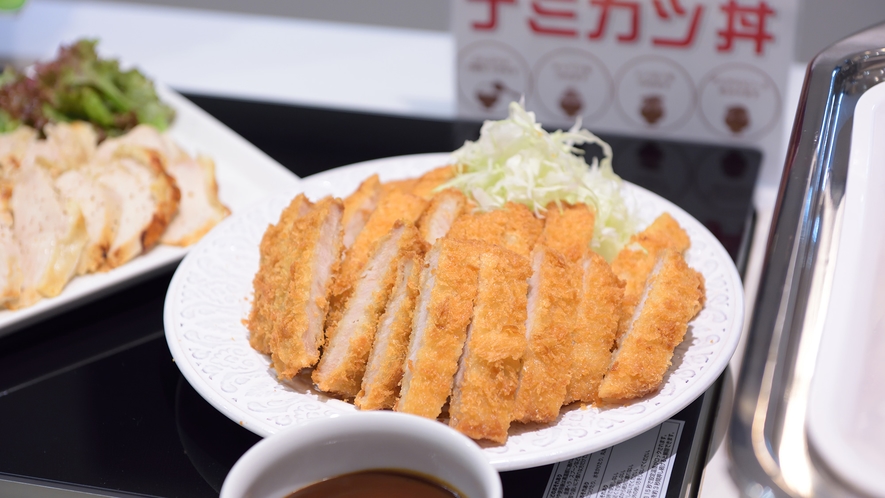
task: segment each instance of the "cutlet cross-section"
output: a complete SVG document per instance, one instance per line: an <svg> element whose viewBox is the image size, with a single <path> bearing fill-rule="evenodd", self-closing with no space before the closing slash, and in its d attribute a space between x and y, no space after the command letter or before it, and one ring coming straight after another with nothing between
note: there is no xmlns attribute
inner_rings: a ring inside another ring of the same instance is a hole
<svg viewBox="0 0 885 498"><path fill-rule="evenodd" d="M363 181L355 192L344 199L344 213L342 223L344 227L343 243L345 250L351 247L359 234L365 226L370 216L377 206L381 191L381 186L378 175L375 174Z"/></svg>
<svg viewBox="0 0 885 498"><path fill-rule="evenodd" d="M575 329L572 336L571 359L571 376L566 395L565 403L580 401L588 403L596 402L599 385L610 363L612 349L615 343L624 291L624 283L614 275L609 264L598 254L590 252L582 262L583 277Z"/></svg>
<svg viewBox="0 0 885 498"><path fill-rule="evenodd" d="M536 218L525 205L510 202L502 208L482 213L467 213L457 218L446 236L455 239L484 241L499 245L525 257L529 257L532 250L543 229L543 221Z"/></svg>
<svg viewBox="0 0 885 498"><path fill-rule="evenodd" d="M569 260L578 263L590 249L594 229L595 215L594 211L585 204L581 203L572 205L564 202L558 205L554 202L550 202L546 209L544 229L537 244L543 244L559 252Z"/></svg>
<svg viewBox="0 0 885 498"><path fill-rule="evenodd" d="M446 189L434 196L429 205L418 221L417 226L422 236L427 243L432 245L436 240L446 235L454 222L467 208L468 200L461 192L455 189Z"/></svg>
<svg viewBox="0 0 885 498"><path fill-rule="evenodd" d="M599 388L598 397L604 402L621 402L649 394L658 389L669 366L676 347L683 340L689 321L702 309L705 297L703 276L688 266L679 252L672 250L663 250L658 258L632 316L619 340L618 347L613 354L610 366Z"/></svg>
<svg viewBox="0 0 885 498"><path fill-rule="evenodd" d="M395 282L400 261L423 253L424 245L416 228L411 223L407 225L398 221L387 235L379 242L343 308L341 318L326 329L326 340L322 357L312 376L314 382L320 390L336 394L346 398L353 398L359 392L366 366L374 341L379 319L384 311Z"/></svg>
<svg viewBox="0 0 885 498"><path fill-rule="evenodd" d="M578 288L580 281L579 267L554 250L539 244L534 250L532 262L532 272L528 293L528 317L526 327L527 347L520 375L513 420L524 422L550 422L556 419L565 398L571 370L570 352L578 302Z"/></svg>
<svg viewBox="0 0 885 498"><path fill-rule="evenodd" d="M294 232L294 226L297 220L308 212L312 204L304 194L298 194L281 213L277 224L268 226L260 243L260 254L259 267L253 280L253 301L247 326L250 332L250 345L255 349L265 354L271 354L270 339L274 325L274 321L282 316L283 297L289 277L289 273L295 254L293 250L296 244L296 238L300 235Z"/></svg>
<svg viewBox="0 0 885 498"><path fill-rule="evenodd" d="M369 258L378 240L388 233L396 221L400 220L406 223L415 223L427 206L427 201L417 196L393 190L382 195L376 208L369 217L364 227L358 234L351 247L347 250L339 271L335 278L332 293L335 300L334 306L339 307L343 304Z"/></svg>
<svg viewBox="0 0 885 498"><path fill-rule="evenodd" d="M621 320L626 323L630 319L644 289L646 282L660 255L664 250L671 249L681 254L690 247L690 239L686 233L668 213L664 213L657 218L644 230L632 236L629 242L618 254L612 263L612 269L617 276L626 283L624 298L621 315Z"/></svg>
<svg viewBox="0 0 885 498"><path fill-rule="evenodd" d="M519 374L526 343L525 332L527 281L532 272L527 259L500 247L492 246L480 255L477 292L472 318L455 380L449 408L450 426L473 439L485 439L500 443L506 442L513 411Z"/></svg>
<svg viewBox="0 0 885 498"><path fill-rule="evenodd" d="M399 387L403 374L403 366L408 348L414 310L419 291L420 279L423 257L416 255L401 260L397 270L396 283L383 315L379 321L374 344L363 378L361 390L353 401L356 406L364 410L392 409L399 392Z"/></svg>
<svg viewBox="0 0 885 498"><path fill-rule="evenodd" d="M341 221L344 207L339 199L326 197L313 205L307 214L297 219L293 227L294 238L290 251L291 263L288 274L288 281L284 283L284 291L275 296L275 319L270 343L274 368L281 379L290 379L303 369L316 364L323 340L323 327L328 307L327 295L334 269L338 263L342 249L342 231Z"/></svg>
<svg viewBox="0 0 885 498"><path fill-rule="evenodd" d="M420 292L413 319L412 333L405 365L400 395L394 410L432 418L438 417L450 393L470 321L477 288L478 268L478 256L487 245L477 241L463 241L446 237L438 240L427 255L421 277Z"/></svg>

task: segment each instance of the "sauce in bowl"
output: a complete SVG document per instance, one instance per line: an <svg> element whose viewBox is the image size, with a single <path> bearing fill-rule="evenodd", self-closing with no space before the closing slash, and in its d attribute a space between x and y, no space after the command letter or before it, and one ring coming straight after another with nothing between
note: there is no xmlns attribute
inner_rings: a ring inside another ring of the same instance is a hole
<svg viewBox="0 0 885 498"><path fill-rule="evenodd" d="M285 498L410 498L414 497L431 498L468 498L459 492L444 484L419 474L395 470L367 470L333 477L316 483L290 494Z"/></svg>

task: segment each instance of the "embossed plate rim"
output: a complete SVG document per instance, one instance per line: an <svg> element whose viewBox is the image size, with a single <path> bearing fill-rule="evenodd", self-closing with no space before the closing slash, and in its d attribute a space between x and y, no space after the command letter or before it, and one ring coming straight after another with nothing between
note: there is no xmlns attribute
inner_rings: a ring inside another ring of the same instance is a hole
<svg viewBox="0 0 885 498"><path fill-rule="evenodd" d="M500 447L484 446L484 452L498 471L513 470L552 463L606 448L639 434L665 421L703 393L725 368L737 345L741 333L744 309L742 283L733 262L723 247L706 228L680 208L651 192L626 182L624 187L634 194L643 207L640 215L647 221L660 212L669 211L692 237L692 246L686 256L689 263L704 274L707 281L707 306L692 323L691 344L684 343L677 348L677 361L671 368L664 386L658 394L628 406L602 410L575 408L564 412L554 425L512 431L507 444ZM201 362L184 351L195 343L187 335L200 330L193 318L181 317L183 293L189 291L186 281L199 278L200 263L217 273L220 262L235 263L237 257L249 259L251 267L242 270L238 281L229 271L219 277L218 286L242 289L218 303L197 299L195 303L221 310L229 316L220 320L222 331L210 330L206 335L219 343L207 350L214 355L224 354L236 366L251 366L253 378L242 381L242 385L260 394L261 407L276 403L289 406L277 420L298 424L292 405L298 405L311 416L359 416L359 412L349 404L309 392L295 392L292 387L277 381L268 367L269 359L248 347L248 332L242 324L251 292L251 277L257 267L257 239L239 252L235 245L251 229L260 240L261 223L271 222L291 196L268 199L244 213L230 217L208 234L185 258L174 275L166 297L164 316L167 342L176 364L196 391L223 414L256 434L267 436L284 429L283 425L269 421L274 417L260 416L256 402L249 406L243 395L223 391L217 378L226 372L206 362ZM365 177L377 171L383 180L413 176L446 162L448 154L421 154L381 159L338 168L303 179L292 194L305 190L314 199L330 193L341 195L348 193ZM722 324L702 337L700 331L714 323ZM256 224L246 225L248 217L262 219ZM196 348L197 353L205 355L208 351ZM697 366L686 363L702 360ZM717 341L702 342L715 336ZM221 238L232 237L230 244ZM238 232L237 223L245 227Z"/></svg>

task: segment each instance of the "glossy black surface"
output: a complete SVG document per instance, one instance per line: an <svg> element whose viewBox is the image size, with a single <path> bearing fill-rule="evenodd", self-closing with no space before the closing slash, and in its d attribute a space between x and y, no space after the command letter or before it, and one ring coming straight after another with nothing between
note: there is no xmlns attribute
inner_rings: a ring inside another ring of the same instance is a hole
<svg viewBox="0 0 885 498"><path fill-rule="evenodd" d="M140 495L170 497L216 496L224 477L238 457L260 439L216 411L183 380L169 353L162 328L163 302L172 267L142 282L118 290L101 299L1 338L0 350L0 479L48 483L61 488L88 490L113 495ZM401 154L450 150L478 133L478 124L411 119L221 100L191 96L193 100L301 176L356 161ZM760 161L759 154L753 151L605 136L615 151L615 170L626 179L658 192L693 214L714 232L736 260L741 261L750 219L752 187ZM702 444L707 430L696 430L700 399L676 417L687 421L668 496L678 496L692 442ZM501 474L506 497L538 497L543 492L551 466Z"/></svg>

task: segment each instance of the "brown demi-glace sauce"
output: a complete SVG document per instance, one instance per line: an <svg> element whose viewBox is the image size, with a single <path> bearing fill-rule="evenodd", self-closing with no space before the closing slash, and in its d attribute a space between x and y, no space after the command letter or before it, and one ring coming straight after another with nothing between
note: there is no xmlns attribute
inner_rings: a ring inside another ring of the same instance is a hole
<svg viewBox="0 0 885 498"><path fill-rule="evenodd" d="M417 474L393 470L367 470L338 476L316 483L290 494L285 498L411 498L415 497L430 498L468 498L460 493L442 484Z"/></svg>

